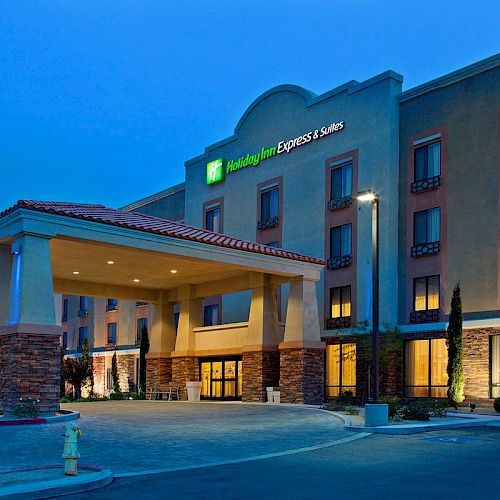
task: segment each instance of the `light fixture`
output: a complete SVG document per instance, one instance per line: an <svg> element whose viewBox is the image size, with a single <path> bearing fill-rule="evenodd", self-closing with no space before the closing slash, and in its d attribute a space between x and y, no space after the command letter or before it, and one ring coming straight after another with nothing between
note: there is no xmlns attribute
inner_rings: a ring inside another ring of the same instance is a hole
<svg viewBox="0 0 500 500"><path fill-rule="evenodd" d="M111 265L115 263L114 261L110 260L109 261L108 259L107 264Z"/></svg>
<svg viewBox="0 0 500 500"><path fill-rule="evenodd" d="M79 271L73 271L74 276L75 275L78 275L79 273Z"/></svg>
<svg viewBox="0 0 500 500"><path fill-rule="evenodd" d="M370 191L366 191L358 193L356 197L358 201L373 201L377 199L377 195L374 192Z"/></svg>
<svg viewBox="0 0 500 500"><path fill-rule="evenodd" d="M178 271L176 269L172 269L169 271L173 274L176 274Z"/></svg>
<svg viewBox="0 0 500 500"><path fill-rule="evenodd" d="M136 278L132 280L134 281L132 282L137 282L135 283L140 282L140 280Z"/></svg>

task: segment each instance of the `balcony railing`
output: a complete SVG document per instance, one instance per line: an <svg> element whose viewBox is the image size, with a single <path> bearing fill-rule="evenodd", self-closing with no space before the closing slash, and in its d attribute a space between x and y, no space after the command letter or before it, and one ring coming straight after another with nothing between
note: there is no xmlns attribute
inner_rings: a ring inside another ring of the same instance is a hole
<svg viewBox="0 0 500 500"><path fill-rule="evenodd" d="M258 225L258 229L262 230L270 228L275 227L279 224L279 218L280 217L276 216L263 220L259 221L257 225Z"/></svg>
<svg viewBox="0 0 500 500"><path fill-rule="evenodd" d="M109 350L113 350L116 349L116 345L117 345L116 341L114 342L107 342L105 345L105 349Z"/></svg>
<svg viewBox="0 0 500 500"><path fill-rule="evenodd" d="M106 307L106 312L110 312L115 311L117 310L118 306L117 304L108 304Z"/></svg>
<svg viewBox="0 0 500 500"><path fill-rule="evenodd" d="M136 307L144 306L148 305L148 302L138 301L136 301Z"/></svg>
<svg viewBox="0 0 500 500"><path fill-rule="evenodd" d="M349 266L352 262L352 257L349 253L349 255L340 256L331 258L327 261L327 265L328 269L332 270Z"/></svg>
<svg viewBox="0 0 500 500"><path fill-rule="evenodd" d="M432 242L416 245L411 248L411 257L418 257L435 254L440 252L440 242L439 241L435 242Z"/></svg>
<svg viewBox="0 0 500 500"><path fill-rule="evenodd" d="M331 211L337 210L348 207L352 205L352 195L349 195L344 197L333 199L331 199L328 203L328 209Z"/></svg>
<svg viewBox="0 0 500 500"><path fill-rule="evenodd" d="M351 316L343 316L345 317L330 318L326 319L325 324L325 328L328 329L333 329L350 328L351 324Z"/></svg>
<svg viewBox="0 0 500 500"><path fill-rule="evenodd" d="M440 185L440 175L435 176L417 181L412 183L411 188L412 193L417 193L429 190L438 188Z"/></svg>
<svg viewBox="0 0 500 500"><path fill-rule="evenodd" d="M86 309L84 310L79 310L78 315L80 317L87 317L88 315L88 310Z"/></svg>
<svg viewBox="0 0 500 500"><path fill-rule="evenodd" d="M440 318L439 309L431 309L427 310L414 311L410 313L410 323L420 323L437 322Z"/></svg>

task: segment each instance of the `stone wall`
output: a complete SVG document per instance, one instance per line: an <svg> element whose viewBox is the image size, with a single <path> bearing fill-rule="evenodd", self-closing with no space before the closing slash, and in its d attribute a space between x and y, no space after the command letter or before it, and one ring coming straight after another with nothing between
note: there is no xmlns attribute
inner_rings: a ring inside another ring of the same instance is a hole
<svg viewBox="0 0 500 500"><path fill-rule="evenodd" d="M41 412L53 413L59 409L60 386L60 335L44 334L24 334L10 334L0 335L0 396L6 413L11 412L19 402L20 396L24 399L30 398L41 401L38 406Z"/></svg>
<svg viewBox="0 0 500 500"><path fill-rule="evenodd" d="M187 400L187 396L186 381L199 381L198 359L194 357L174 357L172 360L172 382L179 384L179 395L181 400Z"/></svg>
<svg viewBox="0 0 500 500"><path fill-rule="evenodd" d="M106 394L106 379L105 360L105 356L92 356L93 363L94 379L94 393L101 396Z"/></svg>
<svg viewBox="0 0 500 500"><path fill-rule="evenodd" d="M320 404L324 402L324 359L325 351L322 349L310 349L294 348L280 350L280 393L281 402L288 403Z"/></svg>
<svg viewBox="0 0 500 500"><path fill-rule="evenodd" d="M280 355L279 351L254 351L243 353L242 368L243 375L242 384L242 401L262 402L267 400L266 387L271 386L278 386L280 378Z"/></svg>
<svg viewBox="0 0 500 500"><path fill-rule="evenodd" d="M155 358L146 357L146 394L149 395L153 391L154 391L158 384L167 383L172 381L172 358L167 357Z"/></svg>
<svg viewBox="0 0 500 500"><path fill-rule="evenodd" d="M120 388L122 392L136 392L136 373L135 375L136 367L135 368L136 360L136 356L132 354L125 354L121 355L117 353L117 364Z"/></svg>

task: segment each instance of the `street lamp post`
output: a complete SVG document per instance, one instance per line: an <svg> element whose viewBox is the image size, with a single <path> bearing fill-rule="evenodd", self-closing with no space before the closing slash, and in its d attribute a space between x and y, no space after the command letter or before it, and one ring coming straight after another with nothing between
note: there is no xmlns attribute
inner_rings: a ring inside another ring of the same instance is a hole
<svg viewBox="0 0 500 500"><path fill-rule="evenodd" d="M379 403L379 210L378 203L379 199L377 194L371 191L365 191L357 194L357 200L371 202L372 206L372 355L371 378L371 386L370 403Z"/></svg>

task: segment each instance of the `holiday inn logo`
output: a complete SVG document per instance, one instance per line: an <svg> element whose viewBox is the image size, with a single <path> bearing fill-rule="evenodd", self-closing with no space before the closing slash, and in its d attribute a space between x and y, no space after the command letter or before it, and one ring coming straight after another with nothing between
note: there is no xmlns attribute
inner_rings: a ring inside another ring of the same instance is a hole
<svg viewBox="0 0 500 500"><path fill-rule="evenodd" d="M206 181L208 185L220 182L224 180L224 169L223 167L224 161L221 157L207 164Z"/></svg>

